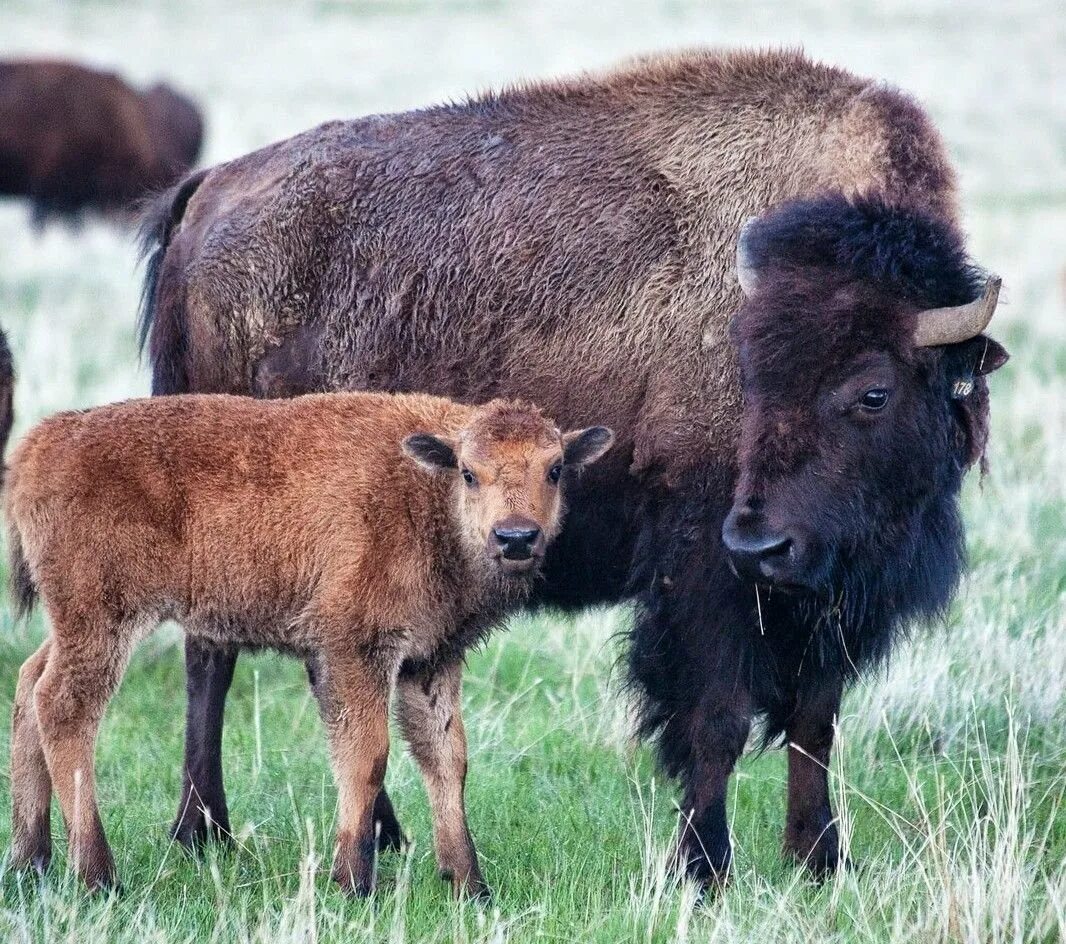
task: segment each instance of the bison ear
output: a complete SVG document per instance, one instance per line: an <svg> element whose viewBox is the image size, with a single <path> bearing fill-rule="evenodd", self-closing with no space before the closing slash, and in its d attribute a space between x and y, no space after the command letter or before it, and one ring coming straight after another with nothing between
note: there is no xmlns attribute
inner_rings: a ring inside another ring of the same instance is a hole
<svg viewBox="0 0 1066 944"><path fill-rule="evenodd" d="M403 452L424 468L435 470L456 468L458 464L455 451L453 445L445 440L426 433L418 433L406 437L401 444Z"/></svg>
<svg viewBox="0 0 1066 944"><path fill-rule="evenodd" d="M568 466L583 466L598 460L610 449L614 441L614 432L610 429L601 425L580 430L568 432L562 436L564 464Z"/></svg>
<svg viewBox="0 0 1066 944"><path fill-rule="evenodd" d="M994 340L984 335L980 335L969 342L974 353L974 373L979 376L989 374L1005 365L1010 356L1003 346Z"/></svg>
<svg viewBox="0 0 1066 944"><path fill-rule="evenodd" d="M952 399L963 399L973 392L975 378L989 374L1003 366L1009 358L1009 354L1000 344L983 334L968 340L948 346L944 350L944 357L948 378L952 385Z"/></svg>
<svg viewBox="0 0 1066 944"><path fill-rule="evenodd" d="M750 243L755 225L759 217L753 217L747 219L740 229L738 236L736 256L736 264L737 276L741 289L746 297L751 297L758 287L758 271L753 262L751 247Z"/></svg>

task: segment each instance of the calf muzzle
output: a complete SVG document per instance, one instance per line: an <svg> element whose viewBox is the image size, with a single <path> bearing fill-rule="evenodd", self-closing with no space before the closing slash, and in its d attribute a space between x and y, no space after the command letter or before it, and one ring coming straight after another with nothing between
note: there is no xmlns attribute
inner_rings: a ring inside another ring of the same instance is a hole
<svg viewBox="0 0 1066 944"><path fill-rule="evenodd" d="M525 518L512 517L499 522L492 528L487 541L489 555L494 558L502 571L509 574L518 575L532 572L543 557L546 545L546 541L542 529L534 522Z"/></svg>
<svg viewBox="0 0 1066 944"><path fill-rule="evenodd" d="M540 528L495 528L493 532L493 536L500 550L501 555L504 559L519 561L529 559L534 556L534 547L540 534Z"/></svg>

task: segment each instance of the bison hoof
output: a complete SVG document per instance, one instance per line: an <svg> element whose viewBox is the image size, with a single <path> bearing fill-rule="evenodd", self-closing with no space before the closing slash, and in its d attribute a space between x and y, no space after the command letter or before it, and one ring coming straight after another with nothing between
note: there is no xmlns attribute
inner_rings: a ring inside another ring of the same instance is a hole
<svg viewBox="0 0 1066 944"><path fill-rule="evenodd" d="M799 864L805 867L814 878L820 881L825 879L840 870L850 870L854 865L840 853L838 831L835 823L830 821L823 827L816 830L802 828L789 828L786 833L784 844L785 854Z"/></svg>
<svg viewBox="0 0 1066 944"><path fill-rule="evenodd" d="M206 816L202 815L188 815L177 819L171 829L171 837L190 852L197 852L212 843L228 846L233 842L229 821L222 823L210 821Z"/></svg>
<svg viewBox="0 0 1066 944"><path fill-rule="evenodd" d="M678 848L674 860L674 871L698 884L703 891L715 892L728 884L732 865L732 853L730 841L727 834L724 839L703 844L697 842L686 842Z"/></svg>
<svg viewBox="0 0 1066 944"><path fill-rule="evenodd" d="M407 839L397 818L378 820L377 846L379 851L392 851L399 852L404 850L407 845Z"/></svg>

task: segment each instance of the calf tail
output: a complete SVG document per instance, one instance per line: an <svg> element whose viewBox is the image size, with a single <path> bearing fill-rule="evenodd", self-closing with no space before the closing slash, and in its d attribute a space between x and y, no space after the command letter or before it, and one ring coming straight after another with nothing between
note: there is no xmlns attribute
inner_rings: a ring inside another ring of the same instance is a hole
<svg viewBox="0 0 1066 944"><path fill-rule="evenodd" d="M14 606L15 619L20 620L30 614L37 600L38 593L24 551L21 532L13 521L9 509L8 516L9 520L7 537L9 594Z"/></svg>

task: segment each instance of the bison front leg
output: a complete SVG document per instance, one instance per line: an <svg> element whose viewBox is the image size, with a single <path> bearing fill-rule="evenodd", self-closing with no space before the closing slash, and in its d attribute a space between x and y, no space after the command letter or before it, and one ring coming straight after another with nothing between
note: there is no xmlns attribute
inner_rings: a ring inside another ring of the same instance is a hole
<svg viewBox="0 0 1066 944"><path fill-rule="evenodd" d="M684 790L676 855L677 864L692 878L704 885L721 885L727 880L731 866L732 850L726 805L729 780L746 743L751 725L751 704L747 691L739 684L726 690L717 686L705 695L695 712L688 719L690 737L689 762L683 774Z"/></svg>
<svg viewBox="0 0 1066 944"><path fill-rule="evenodd" d="M489 890L481 874L476 851L468 827L464 798L464 792L467 769L467 747L461 711L461 664L454 663L435 670L401 675L399 681L399 718L404 735L421 770L432 810L436 854L441 877L451 882L456 896L465 893L478 898L488 898Z"/></svg>
<svg viewBox="0 0 1066 944"><path fill-rule="evenodd" d="M332 876L346 893L358 896L369 895L374 890L376 878L375 806L382 790L388 759L388 703L395 666L386 663L381 654L366 657L348 647L324 654L322 662L323 677L319 686L319 705L328 736L331 760L338 791L338 820Z"/></svg>
<svg viewBox="0 0 1066 944"><path fill-rule="evenodd" d="M808 867L819 878L837 869L841 863L838 830L830 804L828 777L828 769L842 690L841 681L835 680L806 688L798 695L794 711L786 726L788 746L788 796L786 825L783 844L786 853Z"/></svg>
<svg viewBox="0 0 1066 944"><path fill-rule="evenodd" d="M187 636L185 646L187 704L182 793L172 831L174 838L187 848L195 848L212 839L226 840L232 835L223 781L221 752L225 700L232 681L238 653L236 649L218 647Z"/></svg>

